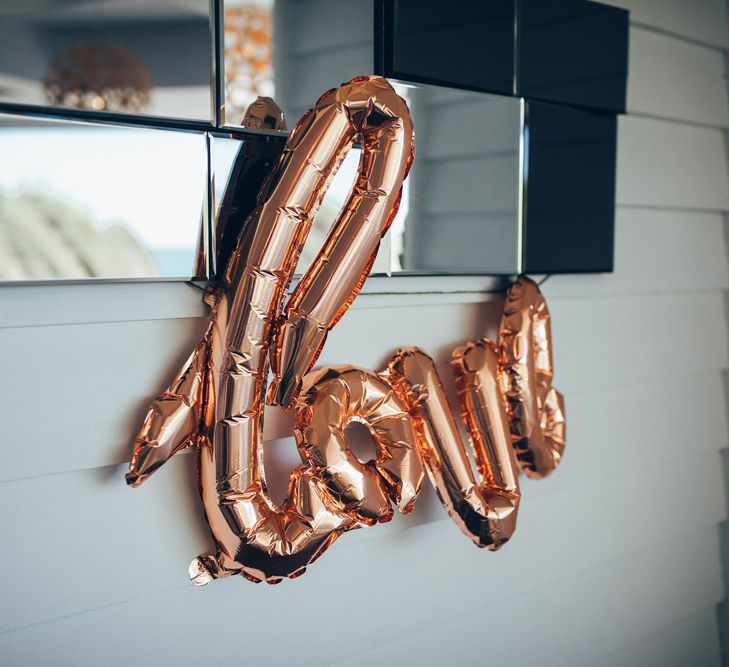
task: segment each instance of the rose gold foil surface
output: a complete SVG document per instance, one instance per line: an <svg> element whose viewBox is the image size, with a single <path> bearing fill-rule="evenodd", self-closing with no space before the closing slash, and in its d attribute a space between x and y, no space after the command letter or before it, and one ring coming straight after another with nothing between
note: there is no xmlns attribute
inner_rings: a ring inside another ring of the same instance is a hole
<svg viewBox="0 0 729 667"><path fill-rule="evenodd" d="M290 406L323 344L327 332L348 308L368 274L382 236L395 215L403 182L413 157L413 132L406 105L382 77L363 77L325 94L294 128L278 164L260 191L257 207L243 226L214 301L209 332L202 344L206 350L202 389L174 400L195 406L188 421L158 408L159 400L151 408L161 416L148 418L136 443L128 480L133 485L139 484L171 454L175 443L197 443L200 493L217 550L193 560L189 576L198 584L233 574L271 583L300 575L340 534L363 524L341 510L321 476L307 463L291 473L287 500L279 507L272 502L267 491L263 461L262 425L270 358L277 378L271 396L280 404ZM282 312L282 304L302 247L327 186L354 141L362 144L359 177L325 244ZM169 430L171 446L157 455L146 453Z"/></svg>
<svg viewBox="0 0 729 667"><path fill-rule="evenodd" d="M462 411L467 412L466 419L472 438L472 444L481 477L480 484L476 480L434 361L419 348L408 348L398 351L388 366L388 377L404 403L409 406L414 422L418 445L429 476L445 509L460 529L477 545L495 550L508 540L514 530L519 498L518 484L508 435L505 408L499 389L498 356L494 347L484 343L476 343L456 351L454 361Z"/></svg>
<svg viewBox="0 0 729 667"><path fill-rule="evenodd" d="M241 126L250 129L272 130L283 131L287 129L285 114L271 97L258 96L247 108L241 121Z"/></svg>
<svg viewBox="0 0 729 667"><path fill-rule="evenodd" d="M126 476L127 483L133 486L139 485L174 454L188 446L195 444L202 415L202 396L208 370L207 356L208 355L207 337L195 349L171 384L152 404L136 439L129 472Z"/></svg>
<svg viewBox="0 0 729 667"><path fill-rule="evenodd" d="M503 362L507 379L505 394L508 402L512 439L519 464L527 476L538 479L547 475L559 465L565 446L565 414L563 397L552 385L553 368L550 317L546 302L535 282L521 275L507 292L505 305L500 327L500 342L504 357Z"/></svg>
<svg viewBox="0 0 729 667"><path fill-rule="evenodd" d="M311 368L325 342L327 333L338 321L359 292L375 259L380 240L389 227L399 207L402 183L410 167L414 154L413 130L406 104L384 80L375 77L355 80L345 88L325 94L307 120L322 127L322 139L316 138L317 151L311 154L310 174L307 178L312 182L323 177L329 179L352 141L358 137L362 145L359 172L348 200L318 255L304 274L284 309L276 331L275 343L271 352L272 369L275 375L268 400L275 405L290 406L301 385L303 375ZM319 204L321 188L308 188L315 194L305 205L312 209ZM292 139L296 147L303 137L295 132Z"/></svg>
<svg viewBox="0 0 729 667"><path fill-rule="evenodd" d="M297 404L295 433L302 459L307 462L323 481L342 512L367 525L390 520L393 514L391 500L404 515L411 510L422 483L424 472L411 420L406 408L387 381L375 373L351 366L342 366L313 372L304 377L304 387ZM360 422L368 428L377 448L377 459L362 463L347 446L344 429L353 422Z"/></svg>

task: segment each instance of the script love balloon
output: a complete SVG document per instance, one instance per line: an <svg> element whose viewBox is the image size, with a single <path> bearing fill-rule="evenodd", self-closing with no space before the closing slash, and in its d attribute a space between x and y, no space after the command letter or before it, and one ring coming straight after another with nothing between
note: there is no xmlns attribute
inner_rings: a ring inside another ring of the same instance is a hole
<svg viewBox="0 0 729 667"><path fill-rule="evenodd" d="M325 94L297 124L279 160L258 195L256 207L244 222L230 218L231 230L241 225L236 242L225 245L226 270L205 297L212 310L207 334L167 389L153 402L136 440L126 482L137 487L179 450L193 445L197 449L199 487L216 550L193 560L188 574L196 585L237 573L252 581L274 583L298 576L344 532L390 520L396 508L405 515L412 509L426 473L451 519L477 546L497 550L514 535L521 494L517 476L520 468L530 477L541 478L559 465L565 444L564 399L553 387L550 314L536 283L521 275L507 291L498 341L479 339L455 349L450 364L457 390L457 411L449 403L437 365L423 350L408 347L397 352L381 373L348 365L312 370L328 334L353 302L369 272L381 238L398 209L401 187L413 157L413 132L407 106L382 77L362 77ZM284 305L299 254L319 204L334 172L355 140L363 146L358 175L349 198L316 257ZM263 462L263 419L265 400L295 411L294 433L302 463L290 475L287 499L278 507L268 495ZM346 428L355 421L366 426L378 450L375 459L362 462L347 445ZM456 415L461 417L477 468L473 471Z"/></svg>
<svg viewBox="0 0 729 667"><path fill-rule="evenodd" d="M296 125L277 165L259 195L257 207L245 222L215 298L208 331L179 377L153 404L137 439L126 482L135 487L144 481L175 452L189 445L197 446L199 483L207 520L217 547L215 553L202 555L191 563L190 577L199 584L237 573L254 581L279 582L282 578L299 576L340 534L362 524L340 510L316 469L306 463L291 472L287 502L277 508L267 493L263 463L262 426L269 363L276 375L271 394L280 404L289 404L301 386L301 378L313 364L330 329L351 304L369 272L379 244L399 205L401 186L413 159L414 139L407 105L381 77L362 77L324 94ZM287 305L282 307L300 252L331 178L355 141L362 147L358 178L321 251L305 273Z"/></svg>

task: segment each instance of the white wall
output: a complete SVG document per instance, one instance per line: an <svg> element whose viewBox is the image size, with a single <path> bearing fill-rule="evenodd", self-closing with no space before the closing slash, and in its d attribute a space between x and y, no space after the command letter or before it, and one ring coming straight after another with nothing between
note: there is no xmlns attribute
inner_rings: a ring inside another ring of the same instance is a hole
<svg viewBox="0 0 729 667"><path fill-rule="evenodd" d="M557 385L567 397L569 441L563 465L548 481L524 483L524 499L516 538L496 554L475 549L446 517L429 491L413 516L344 536L304 577L271 588L232 578L197 590L186 581L188 561L211 546L196 496L192 454L179 454L139 490L127 490L122 479L131 441L150 398L161 388L199 336L205 321L197 292L179 283L0 288L0 402L3 412L0 518L1 534L0 663L4 665L107 665L312 664L717 665L719 648L714 606L723 596L717 525L727 517L720 453L729 440L721 373L728 361L724 292L729 286L723 215L729 208L729 176L723 134L729 122L722 50L729 48L729 29L723 0L630 1L636 24L631 33L630 115L620 120L616 268L613 275L552 277L544 286L553 314ZM500 310L497 296L484 291L488 280L374 279L330 337L321 359L322 364L349 362L376 368L400 344L420 344L444 360L455 344L492 332ZM278 469L296 461L283 418L269 421L270 453Z"/></svg>

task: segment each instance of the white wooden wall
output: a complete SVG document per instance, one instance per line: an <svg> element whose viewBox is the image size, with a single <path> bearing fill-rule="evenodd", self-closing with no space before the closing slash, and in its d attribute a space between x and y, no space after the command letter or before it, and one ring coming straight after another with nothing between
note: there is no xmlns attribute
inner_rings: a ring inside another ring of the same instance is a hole
<svg viewBox="0 0 729 667"><path fill-rule="evenodd" d="M445 516L429 490L414 515L343 537L304 577L272 587L231 578L198 590L187 582L188 561L211 546L194 488L193 455L179 454L139 490L126 489L123 478L130 442L150 398L164 385L199 336L204 324L197 293L180 283L0 288L0 405L2 409L0 484L0 664L5 665L477 665L711 665L720 662L715 606L724 597L717 525L727 517L720 451L729 444L722 373L729 362L724 304L729 281L723 215L729 208L729 175L723 133L729 124L723 51L729 48L729 30L724 0L623 0L632 11L629 116L620 120L616 268L613 275L553 277L543 286L553 312L557 386L567 395L569 444L563 465L548 481L526 483L516 538L497 554L475 549ZM329 338L321 363L351 362L375 368L400 344L420 344L444 361L455 344L492 332L501 306L480 279L374 279ZM296 462L285 419L273 414L268 430L271 467L283 469Z"/></svg>

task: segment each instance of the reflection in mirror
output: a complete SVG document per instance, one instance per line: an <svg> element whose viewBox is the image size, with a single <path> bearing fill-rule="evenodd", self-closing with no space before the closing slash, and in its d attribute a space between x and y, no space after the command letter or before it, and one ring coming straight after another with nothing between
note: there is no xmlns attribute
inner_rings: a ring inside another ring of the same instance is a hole
<svg viewBox="0 0 729 667"><path fill-rule="evenodd" d="M400 211L381 247L373 272L513 273L519 271L521 238L519 230L521 118L521 103L518 99L432 86L392 82L409 104L416 134L416 159L406 184ZM261 94L272 95L287 115L289 129L324 91L360 75L374 71L373 3L354 0L225 0L225 47L226 123L237 124L246 105ZM353 150L333 181L302 255L302 262L316 252L339 208L345 201L356 172L358 152Z"/></svg>
<svg viewBox="0 0 729 667"><path fill-rule="evenodd" d="M0 3L0 101L16 103L135 113L150 115L210 120L212 105L212 46L209 0L11 0Z"/></svg>
<svg viewBox="0 0 729 667"><path fill-rule="evenodd" d="M519 100L429 86L406 87L395 83L396 90L408 101L416 133L416 158L404 187L400 209L381 246L372 272L518 273L520 236L519 229L521 108ZM356 175L360 151L353 149L341 166L324 200L302 254L302 259L315 255L339 210L346 200Z"/></svg>
<svg viewBox="0 0 729 667"><path fill-rule="evenodd" d="M214 251L217 268L209 272L219 279L228 257L236 244L244 222L255 206L257 195L261 185L282 152L285 142L285 136L253 135L243 140L229 137L213 136L211 142L211 161L213 169ZM301 254L296 273L303 273L320 249L339 212L346 200L356 177L360 151L355 147L347 155L332 181L313 222L311 230ZM390 233L383 239L372 273L386 273L391 271ZM203 266L197 266L196 274L201 277L204 273ZM401 213L407 210L406 200L401 207Z"/></svg>
<svg viewBox="0 0 729 667"><path fill-rule="evenodd" d="M190 276L200 221L207 194L207 159L204 134L45 121L5 115L0 116L0 278L12 280L95 277Z"/></svg>
<svg viewBox="0 0 729 667"><path fill-rule="evenodd" d="M374 70L373 53L373 2L358 0L224 0L224 42L225 120L227 124L238 124L246 107L259 95L274 97L288 117L289 128L326 91L358 75L372 74Z"/></svg>
<svg viewBox="0 0 729 667"><path fill-rule="evenodd" d="M402 260L393 268L408 271L440 271L454 273L513 273L519 271L520 251L520 182L521 103L518 99L426 86L406 88L395 86L409 103L416 134L416 157L409 179L408 206L401 230Z"/></svg>
<svg viewBox="0 0 729 667"><path fill-rule="evenodd" d="M228 259L235 247L244 224L256 205L259 190L281 153L285 143L285 136L267 136L262 134L250 136L243 140L226 136L212 136L210 142L210 155L213 186L211 208L213 213L210 240L204 253L199 253L194 275L199 278L210 276L218 279L222 278Z"/></svg>

